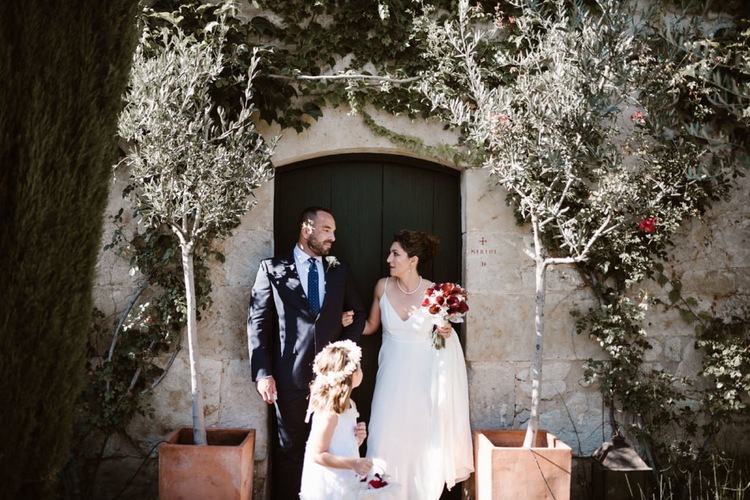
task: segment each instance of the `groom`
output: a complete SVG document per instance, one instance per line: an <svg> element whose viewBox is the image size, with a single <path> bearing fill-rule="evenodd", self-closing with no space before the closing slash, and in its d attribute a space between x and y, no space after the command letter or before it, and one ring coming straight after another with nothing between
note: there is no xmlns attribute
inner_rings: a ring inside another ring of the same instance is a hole
<svg viewBox="0 0 750 500"><path fill-rule="evenodd" d="M347 338L359 343L365 320L364 307L356 289L350 266L329 255L336 229L334 217L328 210L318 207L310 207L303 211L299 220L299 239L293 250L281 257L262 260L251 295L247 325L252 379L257 382L257 390L266 403L275 405L276 438L272 445L272 499L298 499L305 446L311 426L305 422L314 356L331 342ZM342 327L342 315L344 311L354 311L354 322L346 327Z"/></svg>

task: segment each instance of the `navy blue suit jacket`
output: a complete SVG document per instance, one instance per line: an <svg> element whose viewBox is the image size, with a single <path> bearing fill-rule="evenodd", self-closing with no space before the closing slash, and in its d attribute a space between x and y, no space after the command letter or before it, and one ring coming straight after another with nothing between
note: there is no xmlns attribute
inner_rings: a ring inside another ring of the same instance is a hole
<svg viewBox="0 0 750 500"><path fill-rule="evenodd" d="M365 321L365 313L362 301L356 289L352 273L348 264L340 261L334 267L324 260L325 278L325 297L318 314L313 313L295 268L294 253L290 251L286 256L263 260L260 264L251 296L247 324L251 371L253 381L268 376L273 376L278 390L308 390L313 376L312 365L315 355L328 344L337 340L348 339L359 342ZM346 328L341 326L342 312L354 310L354 322Z"/></svg>

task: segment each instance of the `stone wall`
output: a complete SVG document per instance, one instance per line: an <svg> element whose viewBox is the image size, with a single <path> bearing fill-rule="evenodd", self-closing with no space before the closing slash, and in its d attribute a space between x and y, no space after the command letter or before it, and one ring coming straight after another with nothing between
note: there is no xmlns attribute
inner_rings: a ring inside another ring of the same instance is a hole
<svg viewBox="0 0 750 500"><path fill-rule="evenodd" d="M504 192L489 185L486 170L462 169L463 281L470 294L471 309L465 329L472 429L524 428L529 413L531 360L534 346L534 266L523 250L531 245L529 228L517 226L511 209L506 206ZM273 185L268 183L255 192L259 204L246 216L232 237L218 244L227 261L212 268L213 305L199 324L199 340L208 426L256 428L256 498L264 498L268 453L267 408L250 381L245 321L250 291L259 260L273 253ZM545 360L541 425L569 444L576 455L587 456L610 437L597 387L583 383L584 360L604 356L594 341L576 334L569 310L575 306L584 310L592 304L591 297L570 267L550 268L546 310ZM681 273L685 292L696 296L705 307L747 309L750 280L748 184L745 180L731 204L720 204L705 219L686 226L677 241L674 266ZM105 498L134 473L144 456L176 426L190 424L189 372L186 345L150 401L157 413L154 419L137 417L129 425L127 438L113 439L101 472L97 498ZM360 118L339 110L326 110L324 117L303 133L286 132L273 161L278 166L313 157L350 152L375 152L415 156L411 152L395 148L387 139L374 136ZM674 313L657 310L650 312L648 329L655 348L649 353L648 362L679 373L695 373L701 362L689 339L691 331ZM107 252L100 258L96 305L110 315L121 312L137 284L128 274L127 264ZM396 131L418 136L431 145L455 140L440 125L379 116L381 123ZM123 497L153 496L156 490L155 458L141 472ZM109 214L121 207L122 180L113 184ZM660 286L652 285L651 293L664 294Z"/></svg>

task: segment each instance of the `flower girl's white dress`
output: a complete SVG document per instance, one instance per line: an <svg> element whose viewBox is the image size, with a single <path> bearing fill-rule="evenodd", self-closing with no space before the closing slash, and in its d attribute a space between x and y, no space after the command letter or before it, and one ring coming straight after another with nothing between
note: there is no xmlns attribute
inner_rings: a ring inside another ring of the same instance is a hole
<svg viewBox="0 0 750 500"><path fill-rule="evenodd" d="M359 481L355 472L350 469L336 469L323 466L314 462L308 449L306 449L304 460L300 496L301 500L351 500L353 490L359 489ZM338 416L338 420L329 447L329 452L336 455L347 457L359 457L359 449L355 434L355 428L359 414L352 403L351 407Z"/></svg>
<svg viewBox="0 0 750 500"><path fill-rule="evenodd" d="M383 337L367 439L367 456L382 464L386 473L398 487L392 492L393 498L413 500L435 500L439 498L446 483L449 488L469 477L473 469L472 438L469 421L468 388L464 356L455 330L446 341L446 348L436 351L431 341L432 321L425 308L420 308L405 320L398 315L387 298L390 283L386 282L386 288L380 300Z"/></svg>

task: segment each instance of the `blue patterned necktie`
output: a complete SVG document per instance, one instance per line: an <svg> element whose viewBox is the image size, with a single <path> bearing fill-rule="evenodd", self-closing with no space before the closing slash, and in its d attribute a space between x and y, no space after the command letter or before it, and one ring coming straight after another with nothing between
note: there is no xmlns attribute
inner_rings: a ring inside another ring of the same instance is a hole
<svg viewBox="0 0 750 500"><path fill-rule="evenodd" d="M311 308L316 315L319 311L320 307L318 277L318 272L315 258L312 257L308 259L310 265L308 275L308 296Z"/></svg>

